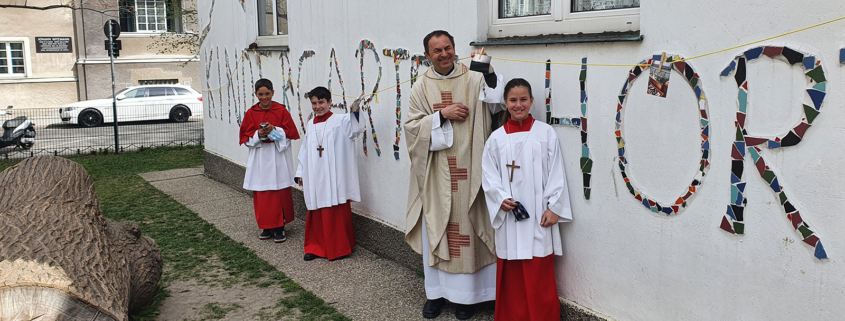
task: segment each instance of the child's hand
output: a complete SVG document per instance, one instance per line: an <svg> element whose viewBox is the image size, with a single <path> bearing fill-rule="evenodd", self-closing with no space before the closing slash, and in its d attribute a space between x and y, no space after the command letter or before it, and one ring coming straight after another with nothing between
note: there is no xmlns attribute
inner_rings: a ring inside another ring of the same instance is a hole
<svg viewBox="0 0 845 321"><path fill-rule="evenodd" d="M275 127L273 125L269 125L268 123L268 126L264 128L258 130L258 133L259 137L267 137L270 133Z"/></svg>
<svg viewBox="0 0 845 321"><path fill-rule="evenodd" d="M302 178L300 177L295 177L294 180L299 186L303 186Z"/></svg>
<svg viewBox="0 0 845 321"><path fill-rule="evenodd" d="M555 213L550 210L547 209L543 215L540 224L543 227L548 227L553 225L557 223L559 218Z"/></svg>
<svg viewBox="0 0 845 321"><path fill-rule="evenodd" d="M514 209L517 205L515 201L512 200L514 199L505 199L502 203L500 207L503 211L510 211Z"/></svg>

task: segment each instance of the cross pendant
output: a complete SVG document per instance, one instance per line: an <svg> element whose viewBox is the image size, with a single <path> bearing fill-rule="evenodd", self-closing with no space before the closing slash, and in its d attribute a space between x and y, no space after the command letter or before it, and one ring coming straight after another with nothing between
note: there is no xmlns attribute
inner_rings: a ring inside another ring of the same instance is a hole
<svg viewBox="0 0 845 321"><path fill-rule="evenodd" d="M515 159L514 161L513 159L511 164L506 164L506 167L509 167L511 172L510 175L510 181L511 183L513 179L514 169L520 168L520 166L516 165L515 164Z"/></svg>
<svg viewBox="0 0 845 321"><path fill-rule="evenodd" d="M317 149L319 152L319 157L322 157L322 152L324 149L320 144Z"/></svg>

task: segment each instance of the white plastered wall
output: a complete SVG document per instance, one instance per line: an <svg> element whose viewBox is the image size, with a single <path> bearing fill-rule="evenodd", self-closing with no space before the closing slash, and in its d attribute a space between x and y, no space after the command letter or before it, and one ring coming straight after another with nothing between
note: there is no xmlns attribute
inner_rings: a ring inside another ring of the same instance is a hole
<svg viewBox="0 0 845 321"><path fill-rule="evenodd" d="M845 99L845 75L838 61L839 48L844 47L843 21L758 44L786 46L815 55L823 61L828 92L822 112L797 146L762 152L799 211L823 242L830 260L817 260L787 219L775 195L746 159L747 199L745 236L730 235L718 227L730 198L730 154L734 133L737 89L733 77L718 76L734 57L753 45L692 60L708 100L711 123L711 165L702 187L682 213L668 217L651 213L629 194L616 165L614 129L617 96L627 76L628 67L589 67L587 79L589 138L593 161L592 198L586 201L581 194L580 135L577 129L559 127L575 221L562 227L566 253L556 261L558 290L562 297L619 320L772 320L777 319L834 320L845 314L844 239L838 235L845 226L838 213L845 205L839 182L844 179L841 122L845 114L839 107ZM422 37L431 30L444 29L455 35L459 56L469 55L469 41L482 40L486 32L486 1L462 2L440 0L428 2L340 1L310 1L289 3L291 57L295 82L298 58L304 50L314 50L317 55L304 61L301 82L304 87L325 86L329 72L329 52L335 48L347 95L356 97L361 91L359 60L353 56L361 39L371 39L379 53L383 72L379 88L395 85L393 60L380 54L383 48L408 48L412 54L423 54ZM495 57L576 62L586 55L591 63L633 64L663 51L688 57L753 41L833 19L845 12L842 3L830 2L803 4L740 3L721 0L704 2L643 3L640 20L644 42L488 47L487 51ZM668 99L647 96L645 75L634 83L624 114L630 176L639 190L666 204L680 196L698 167L700 137L694 96L680 75L673 72ZM369 155L365 156L358 141L358 162L363 201L353 205L357 210L400 230L404 227L409 162L403 134L399 162L393 158L392 145L395 138L395 89L380 94L372 116L383 155L377 157L369 124L367 132ZM748 64L749 104L747 127L751 134L771 136L785 134L803 115L800 108L806 83L800 67L762 56ZM248 0L246 15L238 2L217 1L212 27L203 49L228 46L232 58L255 39L254 10ZM247 148L236 146L237 126L233 113L231 124L225 108L223 119L205 117L206 149L243 165L247 160ZM552 66L553 114L557 117L578 115L578 66ZM494 61L494 67L507 78L526 77L534 87L534 117L544 119L544 65ZM378 71L370 50L364 56L365 91L371 92ZM277 58L271 68L265 63L262 74L276 83L279 102L282 78ZM200 29L208 23L208 3L200 2ZM218 88L216 59L212 60L210 88ZM409 79L410 61L400 63L400 80ZM402 85L402 108L406 110L410 85ZM296 97L290 95L292 115L299 125ZM303 118L310 114L310 104L302 99ZM339 93L340 85L332 69L333 91ZM219 106L218 93L213 91L215 103Z"/></svg>

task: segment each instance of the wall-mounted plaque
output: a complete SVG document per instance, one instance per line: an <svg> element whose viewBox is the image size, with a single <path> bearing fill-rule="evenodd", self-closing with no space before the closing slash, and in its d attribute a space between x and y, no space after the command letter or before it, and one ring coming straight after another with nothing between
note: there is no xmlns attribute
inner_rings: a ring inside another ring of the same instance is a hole
<svg viewBox="0 0 845 321"><path fill-rule="evenodd" d="M36 47L36 53L72 53L72 42L71 37L35 37Z"/></svg>

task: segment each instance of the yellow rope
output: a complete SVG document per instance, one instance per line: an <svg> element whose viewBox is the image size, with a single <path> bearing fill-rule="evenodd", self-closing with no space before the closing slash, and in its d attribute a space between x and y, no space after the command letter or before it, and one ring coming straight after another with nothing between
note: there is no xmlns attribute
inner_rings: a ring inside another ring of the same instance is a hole
<svg viewBox="0 0 845 321"><path fill-rule="evenodd" d="M834 19L774 36L759 40L727 48L674 61L671 63L682 62L711 55L728 51L770 40L807 30L842 20L845 20L845 16ZM504 61L529 63L562 65L593 66L624 67L631 67L642 66L639 64L620 64L584 63L551 62L547 61L538 61L495 57L492 59ZM377 97L379 93L394 89L399 86L423 76L419 75L395 85L388 87L378 91L373 94ZM283 82L287 79L284 74L273 67L272 64L268 64L277 74L281 75ZM227 83L217 88L202 91L209 92L221 89L229 83ZM358 97L333 94L333 96L357 99ZM308 90L313 89L297 83L296 84ZM470 57L465 57L458 60L463 60ZM259 60L261 64L261 58L258 54ZM253 53L257 53L253 48Z"/></svg>

